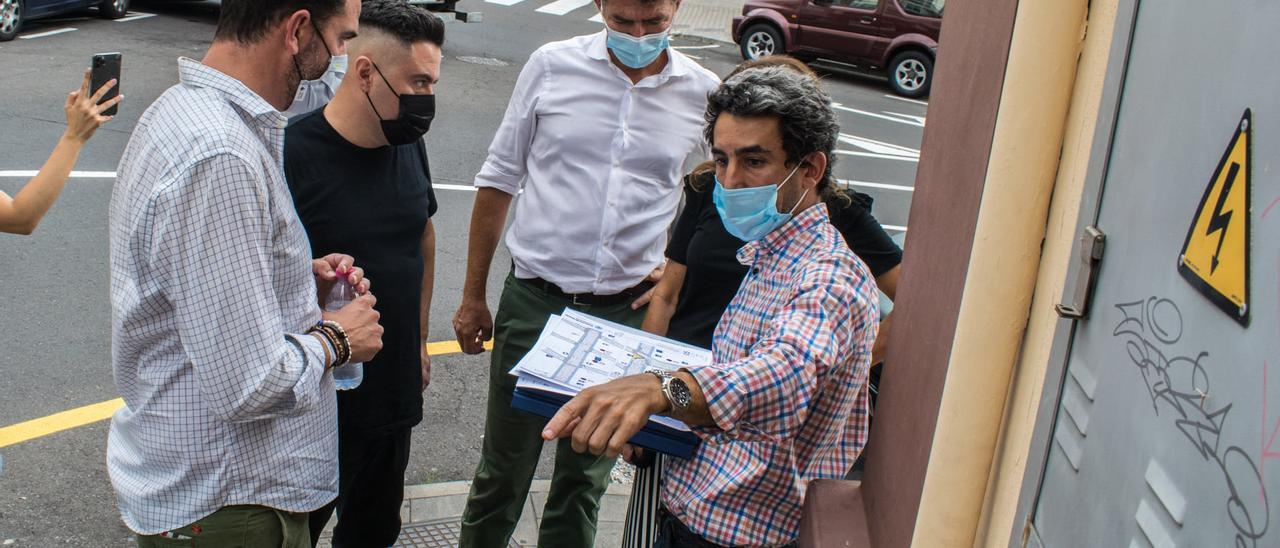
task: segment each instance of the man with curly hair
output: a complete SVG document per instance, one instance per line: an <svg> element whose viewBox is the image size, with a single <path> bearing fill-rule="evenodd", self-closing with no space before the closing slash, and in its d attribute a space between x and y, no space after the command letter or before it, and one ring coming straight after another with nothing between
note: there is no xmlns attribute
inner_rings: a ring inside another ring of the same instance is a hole
<svg viewBox="0 0 1280 548"><path fill-rule="evenodd" d="M600 455L632 455L628 441L652 414L664 414L688 423L703 440L691 459L667 459L656 547L786 546L796 541L806 485L814 479L843 477L865 444L867 429L867 380L878 315L875 279L834 228L820 196L831 180L829 166L839 129L828 98L813 78L782 67L748 69L724 82L708 99L706 134L716 163L713 199L728 232L747 242L737 253L737 259L750 270L721 318L712 341L713 363L669 373L657 372L629 376L580 392L545 427L543 439L570 438L574 450Z"/></svg>

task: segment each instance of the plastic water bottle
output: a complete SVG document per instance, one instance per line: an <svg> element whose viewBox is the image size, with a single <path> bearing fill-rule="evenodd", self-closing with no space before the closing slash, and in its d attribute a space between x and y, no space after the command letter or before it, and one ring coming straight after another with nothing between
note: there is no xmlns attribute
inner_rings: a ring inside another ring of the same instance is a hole
<svg viewBox="0 0 1280 548"><path fill-rule="evenodd" d="M339 279L334 284L327 297L325 310L330 312L339 310L357 297L354 289L347 280L347 274L340 274ZM347 390L356 388L361 384L363 377L363 363L348 363L335 368L332 373L337 390Z"/></svg>

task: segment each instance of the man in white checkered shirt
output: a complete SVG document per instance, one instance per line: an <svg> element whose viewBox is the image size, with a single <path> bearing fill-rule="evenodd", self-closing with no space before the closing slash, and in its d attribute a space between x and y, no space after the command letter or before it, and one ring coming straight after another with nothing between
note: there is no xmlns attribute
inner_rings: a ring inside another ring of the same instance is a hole
<svg viewBox="0 0 1280 548"><path fill-rule="evenodd" d="M363 363L380 349L381 328L368 293L337 312L322 314L317 297L342 274L363 291L369 286L349 256L335 254L313 261L282 173L283 115L301 80L318 78L357 30L359 0L224 0L215 38L203 61L179 59L179 83L164 93L141 117L122 159L110 209L111 294L113 309L113 362L117 386L127 405L112 418L106 458L122 516L143 548L181 540L214 547L252 538L250 545L310 547L306 513L330 502L337 493L336 402L330 369L345 357Z"/></svg>

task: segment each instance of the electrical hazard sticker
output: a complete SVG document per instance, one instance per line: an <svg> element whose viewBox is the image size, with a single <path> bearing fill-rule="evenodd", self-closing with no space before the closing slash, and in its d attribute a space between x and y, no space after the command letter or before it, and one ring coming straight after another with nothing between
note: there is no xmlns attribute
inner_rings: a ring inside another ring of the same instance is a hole
<svg viewBox="0 0 1280 548"><path fill-rule="evenodd" d="M1194 216L1178 262L1178 270L1187 281L1218 307L1242 325L1247 327L1249 320L1250 236L1251 152L1251 111L1246 110L1211 178Z"/></svg>

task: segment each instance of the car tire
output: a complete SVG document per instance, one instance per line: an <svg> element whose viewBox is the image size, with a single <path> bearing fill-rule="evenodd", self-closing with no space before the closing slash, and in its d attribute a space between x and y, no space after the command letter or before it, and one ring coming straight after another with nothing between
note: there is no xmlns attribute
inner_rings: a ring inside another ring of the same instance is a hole
<svg viewBox="0 0 1280 548"><path fill-rule="evenodd" d="M13 40L21 29L23 21L23 17L25 8L23 0L0 0L0 41L8 41Z"/></svg>
<svg viewBox="0 0 1280 548"><path fill-rule="evenodd" d="M119 19L125 17L127 13L129 0L104 0L99 6L99 15L104 18L111 19Z"/></svg>
<svg viewBox="0 0 1280 548"><path fill-rule="evenodd" d="M747 60L751 60L770 55L786 54L784 43L780 32L773 25L765 23L757 23L747 28L741 35L740 47L743 58Z"/></svg>
<svg viewBox="0 0 1280 548"><path fill-rule="evenodd" d="M888 76L889 82L894 92L899 95L910 98L919 98L928 94L932 83L933 67L933 59L926 54L919 51L910 50L897 54L890 63L888 69Z"/></svg>

